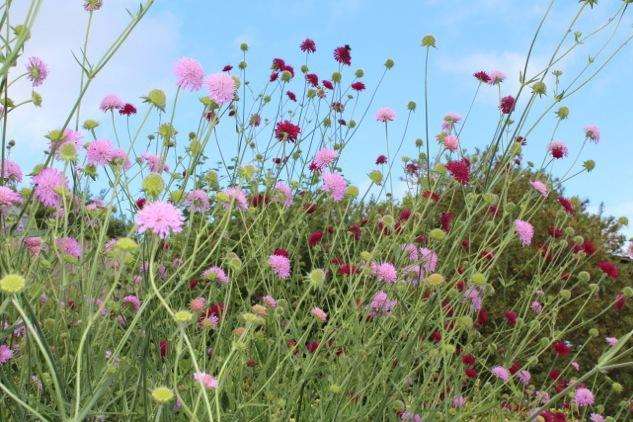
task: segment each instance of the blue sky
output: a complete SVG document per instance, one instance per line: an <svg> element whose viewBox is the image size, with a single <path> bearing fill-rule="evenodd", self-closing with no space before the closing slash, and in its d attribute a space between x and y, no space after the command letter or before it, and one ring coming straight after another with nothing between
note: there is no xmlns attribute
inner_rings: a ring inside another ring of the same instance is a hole
<svg viewBox="0 0 633 422"><path fill-rule="evenodd" d="M195 0L159 0L106 71L95 83L86 99L81 118L102 117L97 110L99 98L112 91L134 103L150 89L160 87L173 94L172 64L181 55L198 58L209 73L240 60L239 43L245 40L249 45L249 72L255 86L265 81L272 57L281 57L298 68L303 60L297 46L306 36L315 39L319 50L311 59L311 69L324 76L336 69L330 55L333 48L343 44L351 44L353 61L349 76L358 66L365 70L365 82L371 89L381 74L385 58L394 58L396 65L389 73L376 97L372 111L381 106L393 107L401 118L390 129L395 141L401 136L408 100L416 101L419 107L408 133L403 155L413 155L413 140L424 133L422 104L423 50L420 46L420 37L431 32L438 39L438 49L432 52L431 77L431 133L438 133L442 116L447 112L465 114L475 89L472 73L480 69L499 69L509 75L503 93L513 94L518 85L518 70L522 65L532 35L547 4L546 0L523 1L517 0L399 0L388 2L372 0L273 0L242 3ZM570 119L564 122L556 137L567 142L572 158L581 145L584 125L594 123L602 129L602 142L598 145L588 145L581 159L594 159L598 165L594 173L576 178L566 185L567 192L589 199L594 207L604 201L608 213L628 216L633 223L633 167L630 163L633 153L631 112L633 45L619 54L607 68L582 91L564 103L571 109ZM18 142L16 157L23 163L36 164L45 145L43 134L59 125L76 89L76 69L70 51L79 52L86 16L78 2L45 1L27 53L43 57L50 65L50 78L42 89L46 104L36 116L26 111L17 114L11 133ZM360 186L376 155L385 151L383 129L372 119L367 119L343 159L346 175ZM476 102L468 127L462 132L461 143L467 147L482 146L489 141L496 122L496 92L487 88ZM557 1L534 51L532 73L545 63L577 7L577 1ZM138 3L128 0L106 0L103 10L96 15L92 52L99 53L126 22L125 9ZM588 32L606 20L622 2L609 0L586 12L577 23L577 30ZM541 162L554 122L551 115L528 140L526 159ZM608 33L591 42L561 65L564 85L597 49ZM181 133L186 133L197 124L185 118L193 114L198 101L192 95L178 124ZM613 46L631 32L631 10L624 19L620 33L614 37ZM567 165L561 165L553 171L564 174ZM540 103L548 106L551 97Z"/></svg>

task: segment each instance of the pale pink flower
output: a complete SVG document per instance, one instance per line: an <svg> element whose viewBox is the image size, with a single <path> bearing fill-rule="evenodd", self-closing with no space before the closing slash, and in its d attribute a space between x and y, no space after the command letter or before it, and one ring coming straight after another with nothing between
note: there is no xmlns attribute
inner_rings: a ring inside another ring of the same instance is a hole
<svg viewBox="0 0 633 422"><path fill-rule="evenodd" d="M290 207L293 203L293 194L291 189L285 182L279 181L275 184L275 188L281 196L284 207Z"/></svg>
<svg viewBox="0 0 633 422"><path fill-rule="evenodd" d="M573 401L577 406L582 407L593 405L594 401L594 395L589 389L585 388L578 388L575 392L574 396Z"/></svg>
<svg viewBox="0 0 633 422"><path fill-rule="evenodd" d="M235 87L235 82L232 77L224 72L209 75L206 79L205 82L208 88L209 96L213 101L220 105L231 102L233 100Z"/></svg>
<svg viewBox="0 0 633 422"><path fill-rule="evenodd" d="M242 189L238 187L228 187L224 192L230 198L234 200L238 208L242 210L248 210L248 203L246 195Z"/></svg>
<svg viewBox="0 0 633 422"><path fill-rule="evenodd" d="M169 167L164 162L161 157L155 155L148 152L144 152L146 153L141 154L140 159L141 162L146 162L151 172L160 173L164 171L169 171Z"/></svg>
<svg viewBox="0 0 633 422"><path fill-rule="evenodd" d="M326 322L327 320L327 313L320 308L319 307L315 307L311 309L311 314L320 321L322 322Z"/></svg>
<svg viewBox="0 0 633 422"><path fill-rule="evenodd" d="M338 157L338 153L334 149L326 148L322 148L316 153L314 158L312 162L312 166L317 170L321 170L331 164Z"/></svg>
<svg viewBox="0 0 633 422"><path fill-rule="evenodd" d="M140 309L141 303L140 299L135 295L127 295L129 296L125 296L122 300L123 303L126 304L130 305L135 312L136 312Z"/></svg>
<svg viewBox="0 0 633 422"><path fill-rule="evenodd" d="M168 202L156 201L145 204L143 208L138 211L135 220L138 232L143 233L149 230L160 237L164 239L171 233L179 233L182 229L184 218L181 211Z"/></svg>
<svg viewBox="0 0 633 422"><path fill-rule="evenodd" d="M548 196L549 192L547 185L541 181L537 180L533 180L535 181L530 181L530 185L545 198Z"/></svg>
<svg viewBox="0 0 633 422"><path fill-rule="evenodd" d="M53 168L48 167L43 169L32 179L35 186L34 194L39 201L46 206L51 207L58 207L61 201L61 197L58 192L59 189L67 188L67 182L66 178L62 172Z"/></svg>
<svg viewBox="0 0 633 422"><path fill-rule="evenodd" d="M527 246L531 244L532 238L534 233L534 229L532 225L528 222L521 220L517 219L515 222L515 229L518 236L523 246Z"/></svg>
<svg viewBox="0 0 633 422"><path fill-rule="evenodd" d="M541 303L538 301L533 301L530 306L533 312L537 314L539 314L541 313L543 308Z"/></svg>
<svg viewBox="0 0 633 422"><path fill-rule="evenodd" d="M209 328L214 329L218 326L219 320L219 318L215 315L211 315L209 316L201 319L199 323L199 326L203 328Z"/></svg>
<svg viewBox="0 0 633 422"><path fill-rule="evenodd" d="M209 390L218 388L218 383L217 379L210 375L204 372L195 372L193 376L194 380L199 383L205 388Z"/></svg>
<svg viewBox="0 0 633 422"><path fill-rule="evenodd" d="M107 165L112 160L113 156L113 151L114 149L110 141L106 140L95 140L88 145L87 150L87 160L89 164L96 165Z"/></svg>
<svg viewBox="0 0 633 422"><path fill-rule="evenodd" d="M498 70L494 70L489 73L490 79L489 84L492 85L498 84L502 82L506 79L506 74Z"/></svg>
<svg viewBox="0 0 633 422"><path fill-rule="evenodd" d="M374 295L371 301L370 306L371 310L370 315L372 317L381 316L385 316L390 315L393 309L397 304L397 300L389 300L387 293L381 290Z"/></svg>
<svg viewBox="0 0 633 422"><path fill-rule="evenodd" d="M397 279L397 272L393 264L386 262L379 263L373 262L371 265L371 270L374 275L381 281L391 284L395 283Z"/></svg>
<svg viewBox="0 0 633 422"><path fill-rule="evenodd" d="M124 106L124 102L118 96L113 94L110 94L105 96L102 100L100 105L100 109L105 112L114 110L118 110Z"/></svg>
<svg viewBox="0 0 633 422"><path fill-rule="evenodd" d="M524 385L528 385L531 379L531 375L529 371L525 370L519 370L517 374L517 379L518 377L520 383Z"/></svg>
<svg viewBox="0 0 633 422"><path fill-rule="evenodd" d="M454 127L456 123L460 122L462 118L462 116L456 113L449 112L444 116L442 126L442 130L446 132L450 132Z"/></svg>
<svg viewBox="0 0 633 422"><path fill-rule="evenodd" d="M590 421L593 422L605 422L605 417L600 414L596 413L591 413L590 417Z"/></svg>
<svg viewBox="0 0 633 422"><path fill-rule="evenodd" d="M633 259L633 241L630 241L627 250L627 256L631 259Z"/></svg>
<svg viewBox="0 0 633 422"><path fill-rule="evenodd" d="M112 158L110 164L117 165L121 165L124 169L128 169L132 166L128 158L127 154L124 150L120 148L117 148L112 150Z"/></svg>
<svg viewBox="0 0 633 422"><path fill-rule="evenodd" d="M174 72L177 78L177 84L180 88L191 91L196 91L200 89L202 85L204 76L204 71L201 65L197 60L187 57L183 57L177 61L174 67Z"/></svg>
<svg viewBox="0 0 633 422"><path fill-rule="evenodd" d="M461 395L453 398L452 402L452 406L455 408L460 408L464 407L466 403L466 399L462 396Z"/></svg>
<svg viewBox="0 0 633 422"><path fill-rule="evenodd" d="M478 312L481 309L482 305L482 301L479 290L473 287L470 288L464 292L464 297L469 300L470 300L472 306L474 310Z"/></svg>
<svg viewBox="0 0 633 422"><path fill-rule="evenodd" d="M322 176L323 184L321 189L325 192L330 193L333 200L337 202L343 200L347 187L347 183L341 174L337 172L325 171Z"/></svg>
<svg viewBox="0 0 633 422"><path fill-rule="evenodd" d="M220 284L227 285L230 281L229 277L226 274L223 269L217 266L213 266L203 271L202 276L207 279L218 282Z"/></svg>
<svg viewBox="0 0 633 422"><path fill-rule="evenodd" d="M5 186L0 186L0 209L4 210L8 209L13 206L18 205L22 202L22 198L20 194Z"/></svg>
<svg viewBox="0 0 633 422"><path fill-rule="evenodd" d="M586 138L595 143L598 143L600 140L600 132L599 128L595 125L589 125L584 128Z"/></svg>
<svg viewBox="0 0 633 422"><path fill-rule="evenodd" d="M386 123L390 121L394 121L396 117L396 114L394 110L388 107L384 107L379 109L378 110L375 116L377 121Z"/></svg>
<svg viewBox="0 0 633 422"><path fill-rule="evenodd" d="M572 361L570 365L578 372L580 370L580 366L578 362L576 361Z"/></svg>
<svg viewBox="0 0 633 422"><path fill-rule="evenodd" d="M267 295L263 297L262 298L262 302L267 306L272 309L275 309L277 306L277 302L271 295Z"/></svg>
<svg viewBox="0 0 633 422"><path fill-rule="evenodd" d="M31 81L33 86L40 86L46 78L48 74L48 70L46 65L40 58L36 57L30 57L27 64L26 68L27 72L27 78Z"/></svg>
<svg viewBox="0 0 633 422"><path fill-rule="evenodd" d="M23 241L25 245L29 252L33 255L39 255L42 249L43 244L42 243L42 239L39 237L26 237Z"/></svg>
<svg viewBox="0 0 633 422"><path fill-rule="evenodd" d="M4 364L8 362L13 356L13 352L10 347L9 348L6 344L2 344L1 346L0 344L0 364Z"/></svg>
<svg viewBox="0 0 633 422"><path fill-rule="evenodd" d="M196 189L190 192L189 192L186 198L185 203L189 208L190 212L205 212L210 209L210 203L209 198L207 194L204 190L200 189Z"/></svg>
<svg viewBox="0 0 633 422"><path fill-rule="evenodd" d="M203 297L197 297L193 299L192 299L190 303L190 308L192 312L197 312L195 313L201 312L203 311L206 305L206 299Z"/></svg>
<svg viewBox="0 0 633 422"><path fill-rule="evenodd" d="M23 174L20 166L16 163L10 160L5 159L3 167L3 179L16 182L22 182L23 178Z"/></svg>
<svg viewBox="0 0 633 422"><path fill-rule="evenodd" d="M83 251L81 246L77 240L71 237L63 237L55 240L55 244L60 251L65 254L78 259L82 256Z"/></svg>
<svg viewBox="0 0 633 422"><path fill-rule="evenodd" d="M458 136L450 135L446 135L444 138L444 144L446 148L448 150L453 152L457 150L459 146L459 141L457 137Z"/></svg>
<svg viewBox="0 0 633 422"><path fill-rule="evenodd" d="M510 373L507 369L502 366L496 366L491 369L492 374L499 379L500 379L504 382L508 381L510 377Z"/></svg>
<svg viewBox="0 0 633 422"><path fill-rule="evenodd" d="M605 340L608 345L612 347L616 346L618 342L618 339L615 337L606 337Z"/></svg>
<svg viewBox="0 0 633 422"><path fill-rule="evenodd" d="M279 255L270 255L268 259L268 263L273 271L278 277L282 279L286 279L290 277L290 261L287 256Z"/></svg>

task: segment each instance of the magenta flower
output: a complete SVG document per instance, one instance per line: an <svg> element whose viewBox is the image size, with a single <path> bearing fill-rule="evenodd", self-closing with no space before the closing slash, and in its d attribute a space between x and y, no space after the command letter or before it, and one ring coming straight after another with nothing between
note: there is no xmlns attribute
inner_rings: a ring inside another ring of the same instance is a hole
<svg viewBox="0 0 633 422"><path fill-rule="evenodd" d="M375 116L377 121L386 123L390 121L394 121L396 117L396 114L394 110L388 107L384 107L379 109L378 110Z"/></svg>
<svg viewBox="0 0 633 422"><path fill-rule="evenodd" d="M267 306L272 309L275 309L277 306L277 301L270 295L264 295L266 296L262 297L262 302Z"/></svg>
<svg viewBox="0 0 633 422"><path fill-rule="evenodd" d="M338 157L338 153L334 149L326 148L322 148L316 153L314 158L312 162L312 167L319 171L328 166Z"/></svg>
<svg viewBox="0 0 633 422"><path fill-rule="evenodd" d="M509 114L513 112L515 108L516 102L515 98L513 96L509 95L502 98L501 97L499 108L503 114Z"/></svg>
<svg viewBox="0 0 633 422"><path fill-rule="evenodd" d="M344 197L347 186L347 183L341 174L337 172L332 172L328 171L324 172L322 176L323 184L321 189L325 192L330 193L332 197L335 202L341 201Z"/></svg>
<svg viewBox="0 0 633 422"><path fill-rule="evenodd" d="M197 212L204 212L210 209L210 203L209 198L207 194L204 190L200 189L196 189L187 194L186 198L185 203L188 207L190 212L194 213Z"/></svg>
<svg viewBox="0 0 633 422"><path fill-rule="evenodd" d="M370 267L372 272L380 281L391 284L395 283L397 279L397 272L393 264L386 262L379 263L373 262Z"/></svg>
<svg viewBox="0 0 633 422"><path fill-rule="evenodd" d="M8 362L13 356L13 352L10 347L9 348L6 344L2 344L1 346L0 344L0 364L4 364Z"/></svg>
<svg viewBox="0 0 633 422"><path fill-rule="evenodd" d="M534 232L533 226L528 222L521 220L517 219L515 222L515 229L518 236L523 246L530 246Z"/></svg>
<svg viewBox="0 0 633 422"><path fill-rule="evenodd" d="M95 140L88 145L87 150L87 160L89 164L96 165L107 165L112 160L113 156L113 151L114 149L110 141L106 140Z"/></svg>
<svg viewBox="0 0 633 422"><path fill-rule="evenodd" d="M271 268L276 275L281 279L286 279L290 277L290 262L289 258L283 255L276 255L274 254L269 256L268 263Z"/></svg>
<svg viewBox="0 0 633 422"><path fill-rule="evenodd" d="M124 102L118 96L113 94L110 94L105 96L102 100L100 105L100 109L105 112L117 109L121 109L124 105Z"/></svg>
<svg viewBox="0 0 633 422"><path fill-rule="evenodd" d="M5 186L0 186L0 209L5 210L15 205L19 205L22 201L22 198L20 194Z"/></svg>
<svg viewBox="0 0 633 422"><path fill-rule="evenodd" d="M16 163L10 160L5 160L3 168L3 179L16 182L22 182L23 178L23 174L20 166Z"/></svg>
<svg viewBox="0 0 633 422"><path fill-rule="evenodd" d="M525 370L521 370L517 372L517 377L520 383L524 385L528 385L531 379L531 375L529 371Z"/></svg>
<svg viewBox="0 0 633 422"><path fill-rule="evenodd" d="M152 154L148 152L144 152L146 153L141 154L140 159L141 162L146 162L151 172L160 173L164 171L169 171L169 167L164 162L160 156Z"/></svg>
<svg viewBox="0 0 633 422"><path fill-rule="evenodd" d="M618 339L615 337L606 337L605 340L608 345L612 347L616 346L618 342Z"/></svg>
<svg viewBox="0 0 633 422"><path fill-rule="evenodd" d="M453 398L452 402L452 406L455 408L460 408L464 407L466 403L466 399L462 396L461 395Z"/></svg>
<svg viewBox="0 0 633 422"><path fill-rule="evenodd" d="M322 322L326 322L327 320L327 313L320 308L319 307L316 307L312 308L311 313L315 318Z"/></svg>
<svg viewBox="0 0 633 422"><path fill-rule="evenodd" d="M532 302L530 306L531 309L534 313L539 314L541 313L543 308L541 303L540 302L535 300L535 301Z"/></svg>
<svg viewBox="0 0 633 422"><path fill-rule="evenodd" d="M599 128L595 125L589 125L584 128L586 138L595 143L598 143L600 140L600 132Z"/></svg>
<svg viewBox="0 0 633 422"><path fill-rule="evenodd" d="M31 81L33 86L40 86L46 78L48 74L48 70L46 65L40 58L36 57L30 57L27 64L26 68L27 72L27 78Z"/></svg>
<svg viewBox="0 0 633 422"><path fill-rule="evenodd" d="M58 249L63 253L74 258L79 259L82 255L83 251L81 246L77 240L71 237L64 237L55 240L55 244Z"/></svg>
<svg viewBox="0 0 633 422"><path fill-rule="evenodd" d="M574 396L573 401L577 406L582 407L593 405L594 401L594 397L592 392L586 388L578 388L575 392Z"/></svg>
<svg viewBox="0 0 633 422"><path fill-rule="evenodd" d="M133 295L127 295L129 296L125 296L122 300L122 303L126 304L132 307L132 308L136 313L140 309L141 303L140 299L137 296Z"/></svg>
<svg viewBox="0 0 633 422"><path fill-rule="evenodd" d="M218 104L221 105L231 102L233 100L235 87L235 82L232 77L227 74L222 72L209 75L204 82L208 86L209 97Z"/></svg>
<svg viewBox="0 0 633 422"><path fill-rule="evenodd" d="M510 374L508 370L502 366L496 366L491 369L492 374L496 377L504 382L508 381L510 377Z"/></svg>
<svg viewBox="0 0 633 422"><path fill-rule="evenodd" d="M390 315L393 309L397 304L397 300L389 300L387 293L381 290L374 295L371 301L370 306L371 309L370 316L374 317L379 316L385 316Z"/></svg>
<svg viewBox="0 0 633 422"><path fill-rule="evenodd" d="M567 147L563 142L559 141L552 141L548 146L548 150L553 158L558 159L562 158L568 155L568 151Z"/></svg>
<svg viewBox="0 0 633 422"><path fill-rule="evenodd" d="M181 88L190 91L196 91L200 89L202 85L204 76L204 71L201 65L197 60L187 57L183 57L177 61L174 67L174 72L177 78L177 85Z"/></svg>
<svg viewBox="0 0 633 422"><path fill-rule="evenodd" d="M182 229L184 219L181 211L168 202L157 201L146 204L137 214L135 220L138 232L143 233L149 230L160 237L164 239L171 233L179 233Z"/></svg>
<svg viewBox="0 0 633 422"><path fill-rule="evenodd" d="M283 205L286 207L292 206L293 202L293 196L291 188L285 183L281 181L279 181L275 184L275 188L278 192L282 198Z"/></svg>
<svg viewBox="0 0 633 422"><path fill-rule="evenodd" d="M43 169L32 179L35 186L34 193L36 197L43 205L56 208L60 205L61 197L58 192L61 189L67 188L67 180L61 171L48 167Z"/></svg>
<svg viewBox="0 0 633 422"><path fill-rule="evenodd" d="M248 210L248 203L246 195L242 189L238 187L229 187L223 192L230 198L234 200L239 209L244 210Z"/></svg>
<svg viewBox="0 0 633 422"><path fill-rule="evenodd" d="M203 271L202 276L207 279L218 282L219 284L223 284L225 285L229 283L230 279L226 274L223 269L217 266L213 266Z"/></svg>
<svg viewBox="0 0 633 422"><path fill-rule="evenodd" d="M217 379L210 375L204 372L195 372L193 376L194 380L199 383L205 388L209 390L218 388L218 383Z"/></svg>
<svg viewBox="0 0 633 422"><path fill-rule="evenodd" d="M538 180L533 180L535 181L530 181L530 185L537 191L545 198L548 196L549 192L548 188L546 184Z"/></svg>

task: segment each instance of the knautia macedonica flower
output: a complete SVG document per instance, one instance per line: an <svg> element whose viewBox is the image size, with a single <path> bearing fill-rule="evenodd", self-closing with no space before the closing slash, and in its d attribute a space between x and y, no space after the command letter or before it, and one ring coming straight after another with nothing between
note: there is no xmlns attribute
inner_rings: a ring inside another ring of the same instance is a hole
<svg viewBox="0 0 633 422"><path fill-rule="evenodd" d="M127 295L129 296L125 296L121 301L122 301L122 303L129 305L136 313L140 309L141 303L140 299L135 295Z"/></svg>
<svg viewBox="0 0 633 422"><path fill-rule="evenodd" d="M235 82L233 78L224 72L212 74L206 78L205 83L208 89L208 94L211 99L218 104L221 105L231 102L234 98L235 86Z"/></svg>
<svg viewBox="0 0 633 422"><path fill-rule="evenodd" d="M169 167L165 164L163 160L160 156L152 154L148 152L141 153L140 160L141 162L145 162L148 166L151 172L160 173L164 171L169 171Z"/></svg>
<svg viewBox="0 0 633 422"><path fill-rule="evenodd" d="M498 84L502 82L506 79L506 74L498 70L492 70L489 74L489 83L492 85Z"/></svg>
<svg viewBox="0 0 633 422"><path fill-rule="evenodd" d="M449 133L454 128L455 124L461 121L462 120L462 116L456 113L454 113L450 112L445 115L443 119L442 126L442 130L447 133Z"/></svg>
<svg viewBox="0 0 633 422"><path fill-rule="evenodd" d="M114 110L118 110L124 106L124 102L116 94L110 94L105 96L102 100L100 105L100 109L105 112Z"/></svg>
<svg viewBox="0 0 633 422"><path fill-rule="evenodd" d="M575 392L574 396L573 401L578 407L584 407L593 405L594 401L594 395L589 389L585 388L578 388Z"/></svg>
<svg viewBox="0 0 633 422"><path fill-rule="evenodd" d="M32 179L35 186L34 195L45 206L57 208L61 202L61 197L59 193L60 189L67 189L67 182L66 178L62 172L53 168L48 167L43 169L36 175Z"/></svg>
<svg viewBox="0 0 633 422"><path fill-rule="evenodd" d="M584 128L586 138L595 143L598 143L600 140L600 132L599 128L595 125L589 125Z"/></svg>
<svg viewBox="0 0 633 422"><path fill-rule="evenodd" d="M298 138L301 131L300 127L287 120L277 122L275 129L275 137L280 141L288 141L295 142Z"/></svg>
<svg viewBox="0 0 633 422"><path fill-rule="evenodd" d="M290 277L290 261L288 257L283 255L274 254L269 256L268 263L271 268L276 275L281 279L286 279Z"/></svg>
<svg viewBox="0 0 633 422"><path fill-rule="evenodd" d="M552 141L548 146L548 152L549 150L551 156L556 159L560 159L568 155L568 149L567 147L563 142L559 141Z"/></svg>
<svg viewBox="0 0 633 422"><path fill-rule="evenodd" d="M351 65L351 48L348 44L343 46L337 47L334 51L334 59L339 63L346 65Z"/></svg>
<svg viewBox="0 0 633 422"><path fill-rule="evenodd" d="M174 67L174 72L177 78L177 85L184 90L192 91L196 91L200 89L202 85L204 77L204 71L201 65L197 60L187 57L183 57L177 61Z"/></svg>
<svg viewBox="0 0 633 422"><path fill-rule="evenodd" d="M95 140L90 143L87 148L87 160L89 164L96 165L105 165L109 164L113 157L113 153L114 149L110 141L106 140Z"/></svg>
<svg viewBox="0 0 633 422"><path fill-rule="evenodd" d="M242 210L248 210L248 203L245 192L241 188L237 187L228 187L224 192L229 198L233 200L238 208Z"/></svg>
<svg viewBox="0 0 633 422"><path fill-rule="evenodd" d="M278 304L274 297L273 297L270 295L266 295L262 297L262 301L265 305L271 309L275 309L276 308Z"/></svg>
<svg viewBox="0 0 633 422"><path fill-rule="evenodd" d="M529 384L531 379L531 375L529 371L525 370L521 370L517 372L517 377L520 383L524 385L528 385Z"/></svg>
<svg viewBox="0 0 633 422"><path fill-rule="evenodd" d="M370 306L370 317L385 316L390 315L392 311L397 304L397 300L390 300L386 292L381 290L374 295L371 301Z"/></svg>
<svg viewBox="0 0 633 422"><path fill-rule="evenodd" d="M459 148L459 141L457 137L458 136L451 135L447 135L443 137L444 141L444 144L447 150L454 152L455 151Z"/></svg>
<svg viewBox="0 0 633 422"><path fill-rule="evenodd" d="M347 187L347 183L341 174L337 172L325 171L322 176L323 184L321 188L323 191L329 193L334 201L339 202L344 198L346 189Z"/></svg>
<svg viewBox="0 0 633 422"><path fill-rule="evenodd" d="M26 68L27 72L27 76L29 80L31 80L33 86L40 86L46 78L48 74L48 70L46 65L40 58L36 57L29 57Z"/></svg>
<svg viewBox="0 0 633 422"><path fill-rule="evenodd" d="M0 210L5 211L13 206L19 205L22 201L22 198L20 194L14 191L10 188L6 186L0 186Z"/></svg>
<svg viewBox="0 0 633 422"><path fill-rule="evenodd" d="M513 96L509 95L502 98L501 97L499 108L503 114L509 114L513 112L515 108L516 102L515 98Z"/></svg>
<svg viewBox="0 0 633 422"><path fill-rule="evenodd" d="M194 380L200 384L206 389L210 390L218 388L218 382L216 378L204 372L195 372L193 375Z"/></svg>
<svg viewBox="0 0 633 422"><path fill-rule="evenodd" d="M300 50L305 53L315 53L316 51L316 42L309 38L306 38L300 45Z"/></svg>
<svg viewBox="0 0 633 422"><path fill-rule="evenodd" d="M533 180L535 181L530 181L530 185L538 192L540 193L543 198L547 197L549 193L549 191L546 184L538 180Z"/></svg>
<svg viewBox="0 0 633 422"><path fill-rule="evenodd" d="M182 229L184 219L181 211L168 202L158 201L154 201L146 204L137 214L135 220L138 232L143 233L149 231L164 239L172 233L179 233Z"/></svg>
<svg viewBox="0 0 633 422"><path fill-rule="evenodd" d="M56 247L60 250L60 252L73 258L78 259L82 256L83 250L79 242L75 238L71 237L61 237L63 238L56 239L55 242Z"/></svg>
<svg viewBox="0 0 633 422"><path fill-rule="evenodd" d="M515 222L515 229L520 241L523 246L530 246L534 232L534 228L530 223L522 220L517 219Z"/></svg>
<svg viewBox="0 0 633 422"><path fill-rule="evenodd" d="M195 189L187 194L186 198L185 203L188 207L190 212L194 213L197 212L207 212L210 208L210 203L209 198L207 194L204 190L200 189Z"/></svg>
<svg viewBox="0 0 633 422"><path fill-rule="evenodd" d="M32 236L30 237L26 237L23 241L24 244L31 255L39 255L43 247L43 243L41 237Z"/></svg>
<svg viewBox="0 0 633 422"><path fill-rule="evenodd" d="M388 107L383 107L379 109L378 109L375 116L376 120L380 122L386 123L392 121L394 121L396 117L396 114L394 110Z"/></svg>

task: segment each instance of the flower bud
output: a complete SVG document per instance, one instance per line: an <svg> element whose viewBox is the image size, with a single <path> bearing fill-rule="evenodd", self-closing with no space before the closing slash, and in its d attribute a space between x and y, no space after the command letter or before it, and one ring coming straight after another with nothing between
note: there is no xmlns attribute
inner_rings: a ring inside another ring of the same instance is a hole
<svg viewBox="0 0 633 422"><path fill-rule="evenodd" d="M240 50L244 52L248 51L249 48L247 43L246 42L242 42L240 45Z"/></svg>
<svg viewBox="0 0 633 422"><path fill-rule="evenodd" d="M368 174L370 181L377 185L381 185L383 180L383 176L381 172L378 170L374 170Z"/></svg>
<svg viewBox="0 0 633 422"><path fill-rule="evenodd" d="M568 118L570 112L568 107L564 106L561 106L556 113L556 114L560 120L563 120Z"/></svg>
<svg viewBox="0 0 633 422"><path fill-rule="evenodd" d="M158 89L153 89L144 97L142 97L145 103L148 103L156 107L162 111L166 110L165 109L166 101L166 95L162 90Z"/></svg>
<svg viewBox="0 0 633 422"><path fill-rule="evenodd" d="M411 111L415 111L417 106L417 104L413 101L409 101L407 105L407 109Z"/></svg>
<svg viewBox="0 0 633 422"><path fill-rule="evenodd" d="M539 82L535 82L532 86L532 92L540 96L546 95L546 84L541 81L537 81Z"/></svg>
<svg viewBox="0 0 633 422"><path fill-rule="evenodd" d="M583 166L586 170L587 172L591 172L595 167L595 161L593 160L587 160L583 162Z"/></svg>
<svg viewBox="0 0 633 422"><path fill-rule="evenodd" d="M26 282L25 278L18 274L6 274L0 281L0 288L3 292L11 294L18 293L24 289Z"/></svg>
<svg viewBox="0 0 633 422"><path fill-rule="evenodd" d="M590 275L587 271L582 271L578 273L578 279L582 282L586 282L590 281L591 276Z"/></svg>
<svg viewBox="0 0 633 422"><path fill-rule="evenodd" d="M422 38L421 45L424 47L431 47L436 48L436 40L434 36L429 34L430 35L427 35Z"/></svg>
<svg viewBox="0 0 633 422"><path fill-rule="evenodd" d="M445 239L446 235L446 234L443 230L439 228L435 228L430 231L429 236L430 238L434 240L441 241Z"/></svg>
<svg viewBox="0 0 633 422"><path fill-rule="evenodd" d="M322 288L323 285L326 277L326 274L324 270L320 269L314 269L308 274L308 278L310 283L313 288L318 289Z"/></svg>
<svg viewBox="0 0 633 422"><path fill-rule="evenodd" d="M384 66L389 70L393 67L395 63L393 59L390 58L385 61Z"/></svg>
<svg viewBox="0 0 633 422"><path fill-rule="evenodd" d="M565 300L567 300L571 298L571 291L567 289L561 289L559 293L560 297Z"/></svg>
<svg viewBox="0 0 633 422"><path fill-rule="evenodd" d="M142 187L145 192L148 196L154 197L158 197L163 190L165 186L164 182L160 174L156 173L151 173L142 181Z"/></svg>
<svg viewBox="0 0 633 422"><path fill-rule="evenodd" d="M599 330L595 328L591 328L588 333L592 337L597 337L599 334Z"/></svg>
<svg viewBox="0 0 633 422"><path fill-rule="evenodd" d="M181 311L177 311L174 315L174 319L179 323L183 324L187 323L191 321L193 317L192 313L186 310L179 310Z"/></svg>
<svg viewBox="0 0 633 422"><path fill-rule="evenodd" d="M483 285L486 281L486 277L483 273L479 272L477 272L473 274L470 279L471 283L475 284L476 285Z"/></svg>
<svg viewBox="0 0 633 422"><path fill-rule="evenodd" d="M444 283L445 279L443 275L438 273L433 273L426 277L426 280L428 284L435 287L440 285Z"/></svg>
<svg viewBox="0 0 633 422"><path fill-rule="evenodd" d="M363 77L365 72L364 71L364 70L360 68L355 71L355 77L357 78L361 78Z"/></svg>

